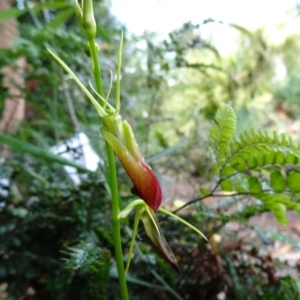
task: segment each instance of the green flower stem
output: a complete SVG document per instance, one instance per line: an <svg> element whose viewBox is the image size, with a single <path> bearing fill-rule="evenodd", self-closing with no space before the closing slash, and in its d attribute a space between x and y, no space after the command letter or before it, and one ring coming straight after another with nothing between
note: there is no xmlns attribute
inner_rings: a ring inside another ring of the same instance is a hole
<svg viewBox="0 0 300 300"><path fill-rule="evenodd" d="M104 95L102 81L101 70L98 58L98 51L95 43L97 42L93 39L89 39L90 50L91 56L93 63L93 68L94 76L96 81L96 85L98 94L104 98ZM102 106L104 105L104 101L101 99L100 98L100 102Z"/></svg>
<svg viewBox="0 0 300 300"><path fill-rule="evenodd" d="M119 209L119 197L117 177L116 171L115 158L113 150L110 145L106 141L107 154L110 172L109 173L109 182L111 191L112 203L112 220L113 234L115 253L116 258L120 289L122 300L128 300L128 293L125 273L123 261L122 245L121 241L120 224L120 220L118 219ZM100 64L99 65L98 55L94 39L90 39L89 42L91 54L92 59L95 79L96 83L97 91L104 99L103 87L102 84ZM100 98L100 104L105 105L104 101Z"/></svg>
<svg viewBox="0 0 300 300"><path fill-rule="evenodd" d="M120 221L118 217L119 212L119 208L118 197L119 197L116 170L114 153L110 145L106 142L107 153L110 171L110 184L112 199L112 218L113 236L114 242L115 254L117 265L119 279L119 283L122 299L125 300L129 299L128 296L126 278L123 261L123 257L121 240L120 225Z"/></svg>

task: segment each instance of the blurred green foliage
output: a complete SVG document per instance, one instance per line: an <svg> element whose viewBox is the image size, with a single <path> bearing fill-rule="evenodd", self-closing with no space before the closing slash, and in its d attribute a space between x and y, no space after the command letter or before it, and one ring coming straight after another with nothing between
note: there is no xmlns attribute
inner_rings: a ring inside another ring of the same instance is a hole
<svg viewBox="0 0 300 300"><path fill-rule="evenodd" d="M297 117L299 110L298 100L299 36L289 36L281 46L270 45L262 30L251 32L235 24L222 24L240 32L240 39L237 52L223 58L211 42L202 38L201 29L214 20L206 20L199 24L186 23L162 42L152 33L137 37L125 31L125 38L121 94L123 115L135 129L135 135L143 151L159 176L168 196L167 183L181 177L190 179L195 198L185 203L193 209L184 212L183 207L177 212L212 238L207 244L195 234L169 219L162 219L164 232L179 262L181 275L175 274L163 259L152 250L151 244L142 231L128 276L130 299L215 299L224 295L229 299L299 299L299 278L286 277L280 281L278 270L289 266L274 259L262 250L275 241L285 242L299 249L299 243L280 232L269 232L251 223L249 218L271 210L281 224L286 222L286 209L299 210L299 150L294 142L282 137L249 130L250 126L267 128L278 123L278 112L284 105L287 116ZM0 67L11 64L17 57L25 57L27 62L24 92L26 100L26 118L19 130L9 156L1 161L0 179L8 178L9 182L0 198L0 299L115 299L119 297L110 220L110 198L107 187L105 162L99 165L97 172L80 173L81 183L76 187L64 168L59 156L45 154L47 149L81 131L88 135L94 148L100 157L104 156L103 142L99 137L99 118L75 84L49 56L45 46L51 47L70 67L88 87L91 76L89 60L84 53L85 38L77 25L69 1L25 1L24 10L14 9L0 15L1 20L13 16L18 17L20 36L11 49L1 49ZM116 47L122 25L110 15L108 2L94 0L104 86L107 92L111 78L110 70L115 70ZM122 203L132 200L129 183L120 167L118 171ZM287 71L286 78L279 83L274 79L275 73L273 61L279 54ZM232 221L255 234L254 238L243 239L229 228ZM129 218L122 231L124 250L128 248L132 218ZM213 242L216 232L224 237L220 243ZM235 110L224 109L223 103L229 103ZM0 97L4 99L7 91L1 90ZM209 202L215 192L217 201ZM216 117L216 127L212 127L212 120ZM252 145L255 138L260 146ZM239 139L234 134L243 132Z"/></svg>

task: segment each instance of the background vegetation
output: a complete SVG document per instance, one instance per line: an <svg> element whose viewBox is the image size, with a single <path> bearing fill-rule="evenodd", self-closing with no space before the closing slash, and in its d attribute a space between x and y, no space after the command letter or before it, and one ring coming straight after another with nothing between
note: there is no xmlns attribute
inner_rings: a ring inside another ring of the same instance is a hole
<svg viewBox="0 0 300 300"><path fill-rule="evenodd" d="M117 48L121 29L125 30L121 96L124 117L133 126L137 140L148 161L157 173L164 189L164 206L175 210L209 237L209 244L168 217L161 220L164 232L179 262L181 273L179 277L160 256L142 230L128 276L130 299L266 299L300 299L299 278L300 263L277 259L269 253L274 245L289 245L291 251L300 250L299 224L300 158L298 143L299 129L299 60L300 35L287 36L283 43L274 45L267 39L263 29L252 32L237 25L229 25L240 33L238 50L224 58L209 40L201 39L201 29L213 20L204 21L200 24L184 24L161 43L152 32L138 38L128 31L109 13L109 2L94 1L104 85L108 91L111 70L115 70ZM0 143L10 145L10 154L1 157L0 232L0 299L119 299L110 220L110 200L105 173L104 143L99 134L99 118L75 84L50 57L46 50L48 44L88 86L91 76L87 58L84 52L85 37L76 22L71 1L26 1L23 8L2 12L0 18L17 17L20 35L11 49L1 49L0 62L1 67L12 64L18 57L25 57L27 62L25 79L26 83L22 89L26 102L26 115L15 136L0 134ZM80 177L80 184L75 184L64 167L65 161L46 150L60 143L66 144L65 152L80 156L82 148L69 146L66 141L80 132L85 133L100 158L97 170L92 172L73 163L74 171ZM131 185L120 165L118 171L122 201L125 204L134 198L130 193ZM290 217L297 226L294 235L278 226L269 227L274 215L280 224L289 224ZM131 216L123 225L123 245L126 254L133 220ZM284 78L278 78L278 64L286 70ZM5 99L8 91L1 89L0 100ZM283 131L291 135L291 140L278 134ZM265 134L256 129L266 129L269 133ZM4 185L4 178L10 179L8 185ZM261 226L260 218L268 218ZM259 163L259 155L263 156L263 163Z"/></svg>

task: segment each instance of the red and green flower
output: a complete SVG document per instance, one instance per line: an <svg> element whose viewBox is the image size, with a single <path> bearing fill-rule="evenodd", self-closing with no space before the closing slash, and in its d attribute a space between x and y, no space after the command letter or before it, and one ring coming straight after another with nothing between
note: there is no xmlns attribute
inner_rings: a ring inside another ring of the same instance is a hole
<svg viewBox="0 0 300 300"><path fill-rule="evenodd" d="M156 217L156 212L159 211L178 220L197 232L200 235L206 239L204 235L194 226L168 211L160 207L162 200L162 192L159 180L151 168L145 161L140 152L134 137L133 131L127 121L123 120L119 114L120 106L120 100L118 95L115 108L107 102L109 101L100 96L101 105L65 63L56 55L52 51L48 49L50 53L70 75L79 86L94 106L99 115L103 120L103 125L101 132L104 138L114 151L132 182L133 186L132 193L136 195L141 199L135 200L119 213L119 219L127 217L134 207L136 210L133 233L128 255L127 265L126 269L128 270L133 250L134 243L136 238L139 221L142 220L146 233L161 252L174 268L175 270L179 272L178 264L174 254L166 240ZM116 89L119 90L120 78L120 70L118 67L117 81L117 85ZM93 24L92 22L90 32L92 36ZM121 54L119 54L119 61L121 58Z"/></svg>
<svg viewBox="0 0 300 300"><path fill-rule="evenodd" d="M161 204L162 198L162 192L159 181L157 177L149 165L145 161L140 152L131 128L127 121L122 121L119 115L109 115L103 118L103 122L104 126L101 128L101 132L105 139L113 149L125 170L134 185L131 192L140 198L145 201L145 202L155 213Z"/></svg>

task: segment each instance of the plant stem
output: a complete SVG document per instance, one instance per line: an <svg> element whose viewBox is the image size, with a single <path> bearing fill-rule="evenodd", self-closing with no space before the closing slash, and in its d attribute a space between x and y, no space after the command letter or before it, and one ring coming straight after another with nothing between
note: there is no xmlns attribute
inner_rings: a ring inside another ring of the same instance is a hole
<svg viewBox="0 0 300 300"><path fill-rule="evenodd" d="M91 39L90 41L89 39L90 51L93 64L93 71L96 83L97 92L104 98L105 98L104 95L102 81L101 70L98 58L98 53L94 39ZM103 101L100 99L101 106L102 105L104 105Z"/></svg>
<svg viewBox="0 0 300 300"><path fill-rule="evenodd" d="M123 261L123 257L121 240L120 227L120 221L118 218L119 208L118 199L119 195L118 190L118 186L116 173L115 160L114 153L111 147L106 143L107 149L107 153L110 171L110 184L112 199L112 221L113 233L115 253L119 278L119 284L121 292L122 299L125 300L129 299L128 296L126 278Z"/></svg>
<svg viewBox="0 0 300 300"><path fill-rule="evenodd" d="M118 219L119 207L119 197L117 177L116 171L115 158L113 150L110 145L106 142L107 155L108 159L109 167L109 183L111 192L112 202L112 220L113 236L115 252L119 281L119 283L122 300L128 300L128 292L127 288L126 277L124 268L122 248L120 228L120 220ZM97 91L103 98L104 96L101 75L101 71L97 51L94 40L89 40L91 55L93 63L94 74L96 83Z"/></svg>

